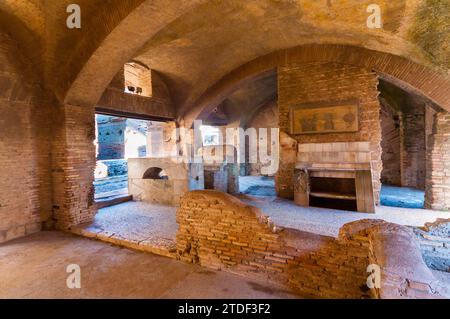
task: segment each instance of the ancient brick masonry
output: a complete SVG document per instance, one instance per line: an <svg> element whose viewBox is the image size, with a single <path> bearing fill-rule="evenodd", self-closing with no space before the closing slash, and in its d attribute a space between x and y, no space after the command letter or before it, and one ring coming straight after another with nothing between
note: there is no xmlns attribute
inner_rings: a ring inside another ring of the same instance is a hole
<svg viewBox="0 0 450 319"><path fill-rule="evenodd" d="M50 109L40 97L42 90L37 84L37 79L31 76L30 64L23 60L16 47L10 37L0 32L0 175L0 243L6 241L39 231L41 227L41 221L45 221L51 215L51 189L50 168L49 129Z"/></svg>
<svg viewBox="0 0 450 319"><path fill-rule="evenodd" d="M329 101L343 101L356 98L359 100L359 131L354 133L312 134L291 136L299 143L308 143L349 142L365 141L370 142L370 147L372 159L372 175L375 201L378 202L381 185L380 178L382 168L381 153L381 146L380 107L377 88L378 80L376 73L370 70L354 66L336 63L307 63L303 64L292 64L278 68L278 91L279 123L280 131L289 134L290 126L289 117L290 107L307 103L317 103ZM281 149L280 160L280 168L276 178L277 184L277 190L281 197L293 197L293 184L292 180L294 163L284 161L283 149Z"/></svg>
<svg viewBox="0 0 450 319"><path fill-rule="evenodd" d="M363 220L344 225L337 239L290 229L283 229L276 226L256 208L243 203L231 195L214 191L193 191L184 196L177 214L179 229L177 236L177 258L190 263L197 263L206 267L240 273L250 276L261 277L293 288L302 294L314 297L343 298L425 297L433 297L433 291L430 287L433 277L422 260L418 244L414 241L412 231L403 226L392 224L379 220ZM367 284L367 266L373 263L380 265L383 274L381 289L368 289ZM399 260L398 256L406 248L410 253Z"/></svg>
<svg viewBox="0 0 450 319"><path fill-rule="evenodd" d="M428 139L426 169L426 197L425 207L438 210L450 210L450 126L450 113L443 111L435 113L433 132Z"/></svg>
<svg viewBox="0 0 450 319"><path fill-rule="evenodd" d="M90 107L66 104L60 107L54 121L54 135L52 148L53 152L52 162L53 196L53 218L57 228L62 229L67 229L73 226L92 221L96 211L96 205L94 201L94 190L93 185L95 165L95 148L93 142L95 138L95 108ZM112 84L113 93L107 99L107 103L103 103L109 91L105 93L98 106L146 115L162 117L172 116L172 109L166 97L163 96L164 90L161 83L155 85L153 92L159 96L150 98L127 94L124 93L116 87L124 79L116 77ZM156 107L148 107L147 101L159 100ZM128 109L122 108L128 104ZM155 75L154 79L160 79Z"/></svg>
<svg viewBox="0 0 450 319"><path fill-rule="evenodd" d="M125 81L123 68L116 75L106 89L101 98L95 107L105 109L142 115L149 115L164 118L175 118L175 112L168 89L159 75L153 71L148 71L152 73L151 80L151 97L124 93Z"/></svg>
<svg viewBox="0 0 450 319"><path fill-rule="evenodd" d="M382 154L383 170L381 174L381 182L384 184L401 186L401 131L400 133L401 121L400 112L398 112L382 99L381 100L381 112L380 112L382 132L382 139L381 143L383 151Z"/></svg>
<svg viewBox="0 0 450 319"><path fill-rule="evenodd" d="M278 128L278 107L276 101L271 101L261 108L247 126L247 127L256 129L260 143L263 141L259 131L261 128L266 129L269 135L265 136L267 142L267 146L265 146L268 152L271 152L270 128ZM249 170L248 175L262 175L262 168L264 165L259 161L256 163L250 163L248 166ZM259 153L259 143L257 147L258 155ZM245 141L248 143L248 140Z"/></svg>
<svg viewBox="0 0 450 319"><path fill-rule="evenodd" d="M426 154L425 135L425 105L412 101L408 101L408 104L404 108L402 116L402 143L401 147L402 157L401 168L402 172L401 176L402 180L402 186L413 187L420 189L425 189Z"/></svg>

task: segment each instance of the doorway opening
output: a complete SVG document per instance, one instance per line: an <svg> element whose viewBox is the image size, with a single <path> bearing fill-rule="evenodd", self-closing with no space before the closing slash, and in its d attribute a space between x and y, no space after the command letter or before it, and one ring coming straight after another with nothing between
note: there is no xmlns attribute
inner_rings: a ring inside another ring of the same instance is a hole
<svg viewBox="0 0 450 319"><path fill-rule="evenodd" d="M387 206L409 208L424 208L424 203L427 166L426 156L428 149L428 140L432 134L433 119L435 111L430 102L421 96L407 92L400 88L386 81L381 80L379 85L381 110L380 115L382 134L382 155L383 169L381 175L382 188L381 193L381 205Z"/></svg>
<svg viewBox="0 0 450 319"><path fill-rule="evenodd" d="M95 142L96 148L96 163L94 187L95 187L95 198L96 202L101 203L129 197L128 190L128 158L146 157L147 153L147 140L148 128L152 125L150 121L100 114L95 114L96 130L96 138Z"/></svg>
<svg viewBox="0 0 450 319"><path fill-rule="evenodd" d="M275 142L271 139L271 129L278 128L278 108L275 97L261 107L247 125L247 129L249 128L254 130L255 137L252 137L253 140L257 139L257 146L250 147L250 135L246 136L244 141L246 153L245 165L242 166L239 179L240 191L245 194L253 196L276 197L275 180L275 172L269 170L269 164L263 162L260 156L260 147L263 147L268 154L273 154L275 147L278 147ZM257 161L251 160L251 158L255 159L257 155ZM272 86L276 91L276 86ZM250 152L256 153L251 155Z"/></svg>

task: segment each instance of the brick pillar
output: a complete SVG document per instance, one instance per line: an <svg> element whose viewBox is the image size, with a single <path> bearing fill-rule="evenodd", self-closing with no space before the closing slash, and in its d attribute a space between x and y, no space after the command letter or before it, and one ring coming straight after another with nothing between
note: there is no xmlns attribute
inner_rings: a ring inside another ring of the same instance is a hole
<svg viewBox="0 0 450 319"><path fill-rule="evenodd" d="M427 154L426 184L425 203L425 207L430 209L441 210L450 210L450 113L443 111L435 113L432 134L428 137Z"/></svg>
<svg viewBox="0 0 450 319"><path fill-rule="evenodd" d="M67 229L76 225L92 221L96 212L94 198L94 189L93 185L94 177L94 171L96 162L95 155L95 147L93 143L95 136L95 117L94 108L68 105L66 104L60 108L53 143L52 165L53 187L53 216L57 228L62 229Z"/></svg>
<svg viewBox="0 0 450 319"><path fill-rule="evenodd" d="M283 198L290 199L294 199L294 181L293 183L296 160L298 142L297 141L284 132L280 132L279 146L280 148L279 154L280 158L279 163L279 168L275 176L275 188L278 196Z"/></svg>

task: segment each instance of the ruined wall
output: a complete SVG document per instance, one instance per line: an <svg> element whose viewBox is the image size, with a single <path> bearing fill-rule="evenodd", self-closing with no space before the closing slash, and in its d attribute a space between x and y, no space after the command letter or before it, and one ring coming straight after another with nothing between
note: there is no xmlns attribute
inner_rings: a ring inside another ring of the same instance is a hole
<svg viewBox="0 0 450 319"><path fill-rule="evenodd" d="M170 205L178 205L182 196L188 191L193 183L191 183L191 171L198 172L198 167L202 164L188 163L179 163L173 158L165 157L167 158L132 158L128 160L128 182L129 192L135 200ZM158 179L157 176L149 176L153 178L144 178L145 173L152 168L162 169L168 176L164 179Z"/></svg>
<svg viewBox="0 0 450 319"><path fill-rule="evenodd" d="M37 85L38 81L34 76L34 72L30 68L31 64L21 57L15 44L10 37L0 32L0 177L0 243L41 230L41 223L49 219L51 214L50 150L49 145L51 109L41 94L43 90Z"/></svg>
<svg viewBox="0 0 450 319"><path fill-rule="evenodd" d="M423 262L418 245L411 230L406 227L389 223L379 220L361 220L342 226L338 239L290 229L284 229L276 226L256 208L245 204L236 198L224 193L204 190L191 192L185 195L177 212L177 222L179 226L177 237L177 258L190 263L198 263L205 267L229 271L276 282L294 289L304 296L332 298L391 298L414 297L433 297L434 288L432 284L434 278ZM370 290L367 286L367 267L372 263L380 266L382 275L380 288Z"/></svg>
<svg viewBox="0 0 450 319"><path fill-rule="evenodd" d="M381 180L382 184L401 186L401 151L400 153L401 145L401 114L384 101L380 101L381 109L380 115L382 134L381 146L382 148L382 157L383 169L381 175Z"/></svg>
<svg viewBox="0 0 450 319"><path fill-rule="evenodd" d="M289 134L290 128L289 114L290 107L308 103L340 101L354 99L359 100L359 131L354 133L312 134L291 136L299 143L317 143L370 141L370 150L372 154L372 173L375 201L379 203L380 181L380 176L382 168L381 153L381 131L379 115L380 109L377 86L378 80L376 73L359 67L334 63L307 63L309 64L288 65L279 68L278 73L279 78L278 87L279 123L280 130ZM292 164L287 164L283 159L283 154L280 154L280 168L276 177L277 189L281 196L293 198L293 169Z"/></svg>
<svg viewBox="0 0 450 319"><path fill-rule="evenodd" d="M419 189L425 189L425 171L426 167L425 163L426 159L425 130L425 105L414 100L414 97L409 97L403 106L402 119L402 128L401 132L402 138L402 170L402 186L418 188Z"/></svg>
<svg viewBox="0 0 450 319"><path fill-rule="evenodd" d="M432 120L426 119L426 115L430 108L424 98L420 96L404 90L386 81L380 81L379 88L381 93L380 97L380 101L383 107L382 112L381 123L383 130L383 137L382 141L383 153L383 166L382 179L384 183L388 184L421 189L425 189L426 159L426 140L430 124ZM400 165L400 171L398 172L396 165L399 159ZM398 126L398 130L392 127L393 121L395 126ZM400 142L398 143L398 132Z"/></svg>
<svg viewBox="0 0 450 319"><path fill-rule="evenodd" d="M439 111L434 116L433 133L427 138L428 142L426 158L426 168L425 207L427 208L439 210L450 210L450 137L450 113L443 111Z"/></svg>
<svg viewBox="0 0 450 319"><path fill-rule="evenodd" d="M53 219L57 228L62 229L67 229L75 225L92 221L96 211L96 206L94 200L94 174L96 163L96 152L94 143L95 137L95 115L94 108L85 107L66 104L58 107L58 109L55 113L55 124L53 132L52 145L52 170L53 192Z"/></svg>
<svg viewBox="0 0 450 319"><path fill-rule="evenodd" d="M163 122L154 122L152 121L148 127L147 142L147 157L170 157L179 155L179 144L181 144L180 138L176 132L177 128L177 124L173 121Z"/></svg>
<svg viewBox="0 0 450 319"><path fill-rule="evenodd" d="M419 240L422 254L424 261L429 268L445 272L450 272L450 247L448 243L450 235L450 219L442 219L438 218L435 222L426 223L423 227L418 228L414 228L414 232Z"/></svg>
<svg viewBox="0 0 450 319"><path fill-rule="evenodd" d="M197 150L197 155L201 155L204 171L204 189L213 189L233 194L239 192L239 171L240 165L233 162L237 156L237 150L235 146L224 144L220 145L205 145Z"/></svg>

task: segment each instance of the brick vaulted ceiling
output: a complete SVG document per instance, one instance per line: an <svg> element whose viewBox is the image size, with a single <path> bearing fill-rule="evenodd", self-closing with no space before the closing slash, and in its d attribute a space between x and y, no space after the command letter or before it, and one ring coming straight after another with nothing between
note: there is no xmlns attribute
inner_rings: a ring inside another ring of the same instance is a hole
<svg viewBox="0 0 450 319"><path fill-rule="evenodd" d="M449 85L450 51L450 2L446 0L380 0L375 2L382 7L383 29L369 29L366 25L367 14L366 9L373 0L207 0L178 1L156 0L1 0L0 5L0 26L8 30L35 65L47 85L59 99L73 104L86 105L95 104L122 64L132 59L141 62L160 73L168 85L179 114L187 114L215 86L225 77L240 67L251 61L278 51L304 45L317 44L336 44L368 49L404 58L435 73ZM66 5L76 2L82 7L82 30L65 29Z"/></svg>

